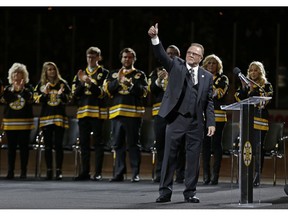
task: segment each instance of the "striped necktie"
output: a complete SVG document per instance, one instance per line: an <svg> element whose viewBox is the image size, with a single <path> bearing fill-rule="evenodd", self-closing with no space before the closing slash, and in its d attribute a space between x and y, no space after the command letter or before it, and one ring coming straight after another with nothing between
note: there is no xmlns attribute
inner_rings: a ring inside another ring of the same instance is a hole
<svg viewBox="0 0 288 216"><path fill-rule="evenodd" d="M189 70L189 72L191 76L191 79L194 86L195 83L195 76L194 78L195 74L194 76L194 71L191 67Z"/></svg>

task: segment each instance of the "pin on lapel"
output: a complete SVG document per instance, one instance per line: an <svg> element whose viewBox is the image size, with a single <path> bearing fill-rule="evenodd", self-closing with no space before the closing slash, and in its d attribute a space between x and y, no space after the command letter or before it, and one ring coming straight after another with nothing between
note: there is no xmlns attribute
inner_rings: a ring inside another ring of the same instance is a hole
<svg viewBox="0 0 288 216"><path fill-rule="evenodd" d="M202 78L204 78L204 75L202 75Z"/></svg>

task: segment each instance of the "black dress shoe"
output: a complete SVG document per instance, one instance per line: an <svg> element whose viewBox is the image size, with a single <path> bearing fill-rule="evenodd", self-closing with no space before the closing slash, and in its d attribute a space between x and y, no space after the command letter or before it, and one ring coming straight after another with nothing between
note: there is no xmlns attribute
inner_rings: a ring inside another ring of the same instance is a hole
<svg viewBox="0 0 288 216"><path fill-rule="evenodd" d="M8 171L8 173L6 177L6 179L10 180L14 179L14 172L10 171Z"/></svg>
<svg viewBox="0 0 288 216"><path fill-rule="evenodd" d="M194 195L193 197L189 197L185 198L185 202L192 203L199 203L200 202L199 198Z"/></svg>
<svg viewBox="0 0 288 216"><path fill-rule="evenodd" d="M134 176L131 180L131 182L139 182L140 180L140 179L139 175Z"/></svg>
<svg viewBox="0 0 288 216"><path fill-rule="evenodd" d="M218 185L219 173L217 173L213 172L213 176L211 180L211 185Z"/></svg>
<svg viewBox="0 0 288 216"><path fill-rule="evenodd" d="M22 179L26 179L27 177L27 171L28 170L24 169L20 171L22 172L21 173L19 178Z"/></svg>
<svg viewBox="0 0 288 216"><path fill-rule="evenodd" d="M203 180L203 185L208 185L210 183L210 179L207 179Z"/></svg>
<svg viewBox="0 0 288 216"><path fill-rule="evenodd" d="M159 183L160 181L160 177L156 177L153 181L155 183Z"/></svg>
<svg viewBox="0 0 288 216"><path fill-rule="evenodd" d="M211 185L218 185L218 179L214 179L212 180L211 181Z"/></svg>
<svg viewBox="0 0 288 216"><path fill-rule="evenodd" d="M102 175L100 174L95 174L92 178L91 176L91 180L94 181L101 181L102 179Z"/></svg>
<svg viewBox="0 0 288 216"><path fill-rule="evenodd" d="M56 175L55 179L58 180L62 180L63 176L62 175L62 171L59 169L56 170Z"/></svg>
<svg viewBox="0 0 288 216"><path fill-rule="evenodd" d="M120 182L124 181L124 177L122 176L117 176L113 177L113 178L108 181L110 182Z"/></svg>
<svg viewBox="0 0 288 216"><path fill-rule="evenodd" d="M180 178L176 178L175 183L181 184L184 183L184 179Z"/></svg>
<svg viewBox="0 0 288 216"><path fill-rule="evenodd" d="M26 179L27 177L27 171L26 170L22 170L20 175L20 179Z"/></svg>
<svg viewBox="0 0 288 216"><path fill-rule="evenodd" d="M22 173L19 178L22 179L26 179L27 177L27 175Z"/></svg>
<svg viewBox="0 0 288 216"><path fill-rule="evenodd" d="M45 181L46 180L52 180L53 176L53 171L50 169L47 170Z"/></svg>
<svg viewBox="0 0 288 216"><path fill-rule="evenodd" d="M90 175L89 174L85 174L83 173L74 178L74 181L83 181L90 180Z"/></svg>
<svg viewBox="0 0 288 216"><path fill-rule="evenodd" d="M156 203L162 203L169 202L172 200L170 199L172 198L168 197L161 196L156 199Z"/></svg>
<svg viewBox="0 0 288 216"><path fill-rule="evenodd" d="M260 182L254 182L253 185L255 187L259 187L260 186Z"/></svg>

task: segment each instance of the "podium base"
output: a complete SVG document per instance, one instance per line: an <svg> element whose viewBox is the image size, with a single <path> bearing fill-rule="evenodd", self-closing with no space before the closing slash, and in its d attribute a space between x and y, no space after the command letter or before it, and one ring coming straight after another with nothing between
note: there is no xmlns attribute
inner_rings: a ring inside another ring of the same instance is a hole
<svg viewBox="0 0 288 216"><path fill-rule="evenodd" d="M271 206L273 204L271 203L247 203L243 204L239 203L234 203L236 204L228 204L222 205L229 208L249 208L253 209L254 208L258 208L267 206Z"/></svg>

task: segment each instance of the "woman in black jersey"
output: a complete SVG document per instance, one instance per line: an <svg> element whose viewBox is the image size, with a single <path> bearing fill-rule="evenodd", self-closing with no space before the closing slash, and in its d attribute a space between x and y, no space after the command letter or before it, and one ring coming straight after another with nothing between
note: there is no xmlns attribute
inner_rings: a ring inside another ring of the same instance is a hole
<svg viewBox="0 0 288 216"><path fill-rule="evenodd" d="M53 180L53 171L52 166L53 162L52 157L52 149L55 148L56 154L56 180L62 180L63 147L62 145L65 128L68 128L68 119L65 112L65 104L69 102L71 90L66 80L62 78L57 67L55 63L51 62L44 62L42 69L41 80L35 88L34 93L35 103L41 103L42 107L41 106L40 122L39 126L43 132L45 148L45 157L47 169L47 173L46 180Z"/></svg>

